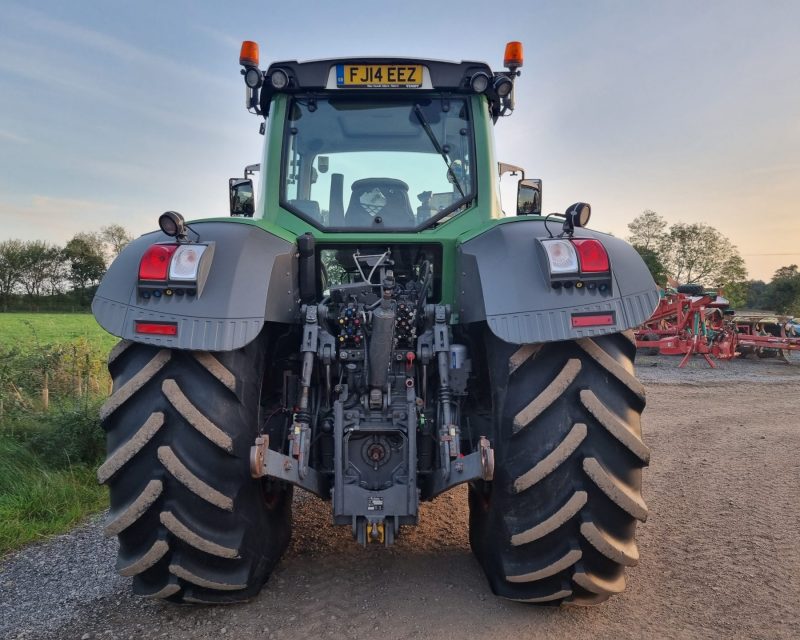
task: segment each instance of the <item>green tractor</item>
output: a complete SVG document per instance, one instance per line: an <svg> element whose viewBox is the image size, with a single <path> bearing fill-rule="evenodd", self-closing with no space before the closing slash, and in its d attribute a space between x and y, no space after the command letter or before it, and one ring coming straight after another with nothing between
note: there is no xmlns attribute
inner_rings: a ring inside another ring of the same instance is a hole
<svg viewBox="0 0 800 640"><path fill-rule="evenodd" d="M658 291L638 253L618 238L585 229L591 207L580 202L561 214L541 215L541 182L495 159L492 125L514 109L514 85L522 65L522 46L510 42L501 72L483 63L387 58L276 62L261 70L256 43L245 42L241 54L247 108L261 119L264 158L230 183L231 216L187 222L171 210L159 218L160 230L134 240L110 267L92 305L100 325L122 340L108 357L114 390L101 411L109 454L97 475L110 489L111 510L105 533L119 537L118 571L132 578L135 593L178 602L235 603L257 595L290 541L293 488L297 486L330 502L333 523L348 526L359 544L390 545L419 518L419 504L463 483L468 483L470 543L496 595L517 601L552 604L598 603L625 588L624 568L638 563L634 527L648 515L641 493L641 472L650 457L639 427L646 394L632 372L636 346L630 329L645 322L658 302ZM509 171L519 174L517 210L506 216L500 207L499 176Z"/></svg>

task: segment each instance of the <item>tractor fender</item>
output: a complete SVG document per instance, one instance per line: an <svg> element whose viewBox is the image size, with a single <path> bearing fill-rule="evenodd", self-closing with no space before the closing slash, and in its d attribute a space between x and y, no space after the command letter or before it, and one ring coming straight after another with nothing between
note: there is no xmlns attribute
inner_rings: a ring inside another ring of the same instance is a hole
<svg viewBox="0 0 800 640"><path fill-rule="evenodd" d="M92 303L92 311L98 323L107 331L123 339L177 349L223 351L238 349L255 339L266 322L292 323L298 317L297 272L296 245L273 235L252 224L228 222L194 222L190 226L200 234L200 242L214 242L214 250L207 278L199 296L167 296L145 299L138 295L138 273L140 260L147 248L156 243L175 241L159 231L147 234L131 242L112 263L100 284ZM173 322L177 324L176 337L135 333L135 321Z"/></svg>
<svg viewBox="0 0 800 640"><path fill-rule="evenodd" d="M537 240L550 237L542 221L520 219L498 224L483 233L460 244L457 252L458 270L457 305L460 323L486 322L493 333L504 341L517 344L540 343L589 337L618 332L638 326L648 319L658 304L658 289L641 257L628 243L609 235L581 228L575 231L574 238L595 238L601 241L608 253L611 271L611 289L604 293L586 288L555 289L551 286L545 255ZM574 327L573 317L584 314L608 314L612 316L613 323L606 326ZM559 221L549 222L550 229L560 233Z"/></svg>

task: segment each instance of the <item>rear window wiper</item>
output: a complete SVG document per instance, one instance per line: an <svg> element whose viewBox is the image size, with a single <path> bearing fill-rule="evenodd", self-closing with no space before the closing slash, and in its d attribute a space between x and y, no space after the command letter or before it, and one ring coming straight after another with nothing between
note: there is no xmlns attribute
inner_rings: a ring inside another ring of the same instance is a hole
<svg viewBox="0 0 800 640"><path fill-rule="evenodd" d="M422 111L419 105L414 105L414 112L420 124L436 150L441 156L447 165L448 173L451 177L462 198L466 197L459 180L452 168L452 164L443 148L436 137Z"/></svg>

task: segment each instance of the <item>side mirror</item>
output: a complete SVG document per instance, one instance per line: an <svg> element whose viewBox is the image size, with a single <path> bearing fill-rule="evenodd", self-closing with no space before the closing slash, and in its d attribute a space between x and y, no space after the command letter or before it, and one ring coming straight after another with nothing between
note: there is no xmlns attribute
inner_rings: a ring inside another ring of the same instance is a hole
<svg viewBox="0 0 800 640"><path fill-rule="evenodd" d="M541 179L524 179L519 181L518 185L517 204L517 215L541 215L542 207L542 203L541 199L542 193L542 183Z"/></svg>
<svg viewBox="0 0 800 640"><path fill-rule="evenodd" d="M252 217L255 210L253 184L251 179L231 178L229 182L230 216L247 217Z"/></svg>

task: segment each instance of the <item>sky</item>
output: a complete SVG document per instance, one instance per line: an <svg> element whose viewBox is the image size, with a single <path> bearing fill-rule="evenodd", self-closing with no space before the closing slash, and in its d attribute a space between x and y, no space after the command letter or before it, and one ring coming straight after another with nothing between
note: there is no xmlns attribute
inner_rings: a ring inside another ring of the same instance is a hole
<svg viewBox="0 0 800 640"><path fill-rule="evenodd" d="M74 234L118 222L137 235L155 229L158 214L170 208L190 219L227 214L227 178L241 175L244 166L259 161L262 138L258 133L258 118L246 113L237 53L242 39L259 41L263 68L269 61L363 55L387 55L484 61L501 70L505 42L519 39L525 46L525 63L516 87L516 112L495 126L499 159L525 167L527 176L543 178L543 209L560 212L576 200L592 203L592 228L626 237L626 224L645 209L655 210L669 222L706 222L728 236L744 256L750 277L768 280L779 266L800 262L800 1L669 1L507 2L497 5L484 1L383 3L346 0L322 3L268 2L207 3L138 1L0 2L0 238L44 239L62 244Z"/></svg>

